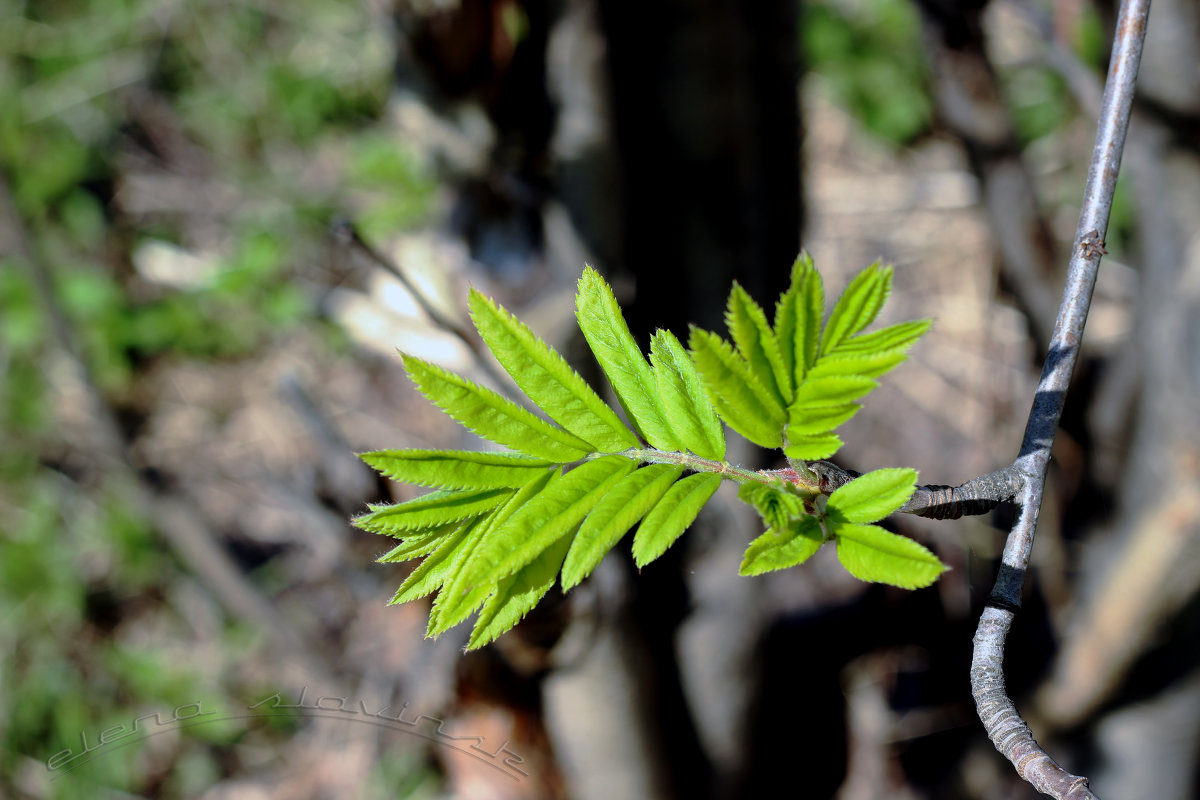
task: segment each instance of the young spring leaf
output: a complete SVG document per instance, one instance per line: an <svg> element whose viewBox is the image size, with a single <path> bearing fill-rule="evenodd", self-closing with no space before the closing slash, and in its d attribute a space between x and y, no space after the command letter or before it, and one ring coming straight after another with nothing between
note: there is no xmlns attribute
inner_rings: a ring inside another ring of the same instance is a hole
<svg viewBox="0 0 1200 800"><path fill-rule="evenodd" d="M494 392L446 370L412 356L402 355L406 370L420 391L431 401L459 423L484 438L526 454L558 463L576 461L594 450L589 443L546 421Z"/></svg>
<svg viewBox="0 0 1200 800"><path fill-rule="evenodd" d="M715 334L693 327L689 340L694 361L707 394L724 422L747 439L763 447L774 448L781 446L786 414L784 407L757 379L746 362L729 344Z"/></svg>
<svg viewBox="0 0 1200 800"><path fill-rule="evenodd" d="M662 499L649 513L640 525L633 542L633 553L637 566L641 568L661 556L691 524L721 483L721 476L713 473L696 473L677 482L666 492Z"/></svg>
<svg viewBox="0 0 1200 800"><path fill-rule="evenodd" d="M606 375L627 415L646 441L653 447L669 451L684 449L668 426L657 383L649 365L629 330L611 288L595 269L587 267L579 281L576 299L576 314L579 326L599 364Z"/></svg>
<svg viewBox="0 0 1200 800"><path fill-rule="evenodd" d="M838 345L834 353L868 353L907 349L929 330L932 324L931 320L925 319L898 323L873 332L856 335Z"/></svg>
<svg viewBox="0 0 1200 800"><path fill-rule="evenodd" d="M469 299L471 316L482 338L499 362L518 385L535 404L566 429L590 444L594 451L615 452L639 446L637 437L622 423L615 413L567 363L560 355L532 333L526 326L497 304L477 291L472 289Z"/></svg>
<svg viewBox="0 0 1200 800"><path fill-rule="evenodd" d="M856 376L870 378L876 378L896 367L907 358L903 349L895 349L872 353L864 352L846 352L839 348L833 354L822 356L807 376L811 379L834 376Z"/></svg>
<svg viewBox="0 0 1200 800"><path fill-rule="evenodd" d="M763 310L740 285L735 283L729 295L726 314L726 322L732 338L738 350L762 385L772 393L780 405L786 406L791 400L793 385L792 373L785 364L778 340L768 324Z"/></svg>
<svg viewBox="0 0 1200 800"><path fill-rule="evenodd" d="M816 553L824 541L820 524L814 517L800 517L784 528L771 528L757 538L748 546L739 569L739 575L751 576L798 565Z"/></svg>
<svg viewBox="0 0 1200 800"><path fill-rule="evenodd" d="M875 522L896 511L909 499L915 490L918 473L911 469L888 468L875 470L860 476L835 490L829 497L827 508L831 513L835 511L846 521L854 523Z"/></svg>
<svg viewBox="0 0 1200 800"><path fill-rule="evenodd" d="M421 564L405 579L389 604L400 604L429 595L438 590L449 575L460 553L460 546L478 529L479 521L474 519L459 528L444 539L434 551L425 557Z"/></svg>
<svg viewBox="0 0 1200 800"><path fill-rule="evenodd" d="M541 599L552 587L570 542L568 537L563 537L545 550L515 574L502 580L483 606L468 643L467 650L477 649L489 643L516 625Z"/></svg>
<svg viewBox="0 0 1200 800"><path fill-rule="evenodd" d="M438 528L428 529L413 533L405 533L403 540L391 550L376 559L377 563L391 563L407 561L426 555L438 547L446 536L461 527L461 523L452 523Z"/></svg>
<svg viewBox="0 0 1200 800"><path fill-rule="evenodd" d="M860 375L826 375L816 376L812 372L798 388L794 401L789 409L796 407L817 407L839 405L855 401L878 386L877 381Z"/></svg>
<svg viewBox="0 0 1200 800"><path fill-rule="evenodd" d="M459 491L438 490L406 502L388 505L369 505L370 512L356 517L352 520L356 526L368 531L390 535L407 535L407 532L438 527L484 514L504 502L512 494L512 489L492 489Z"/></svg>
<svg viewBox="0 0 1200 800"><path fill-rule="evenodd" d="M547 470L551 465L550 461L514 453L424 450L386 450L364 453L359 456L364 462L391 479L416 484L451 489L468 489L515 488L528 484L539 472Z"/></svg>
<svg viewBox="0 0 1200 800"><path fill-rule="evenodd" d="M670 487L682 475L683 467L664 464L654 464L642 468L626 476L618 482L587 516L573 540L562 570L562 585L565 592L588 576L617 542L659 502Z"/></svg>
<svg viewBox="0 0 1200 800"><path fill-rule="evenodd" d="M553 476L544 489L530 500L491 535L474 554L470 570L464 579L467 586L479 583L495 583L519 570L560 538L572 533L612 486L635 467L634 461L618 456L610 456L587 462L566 473Z"/></svg>
<svg viewBox="0 0 1200 800"><path fill-rule="evenodd" d="M862 407L858 404L845 403L837 405L809 407L793 406L789 411L789 419L787 434L789 442L798 441L805 436L824 435L849 419Z"/></svg>
<svg viewBox="0 0 1200 800"><path fill-rule="evenodd" d="M776 306L774 328L785 368L792 376L792 386L799 386L807 371L816 361L824 312L824 292L821 278L808 254L803 252L793 264L790 285Z"/></svg>
<svg viewBox="0 0 1200 800"><path fill-rule="evenodd" d="M706 396L693 362L673 334L664 329L653 334L651 356L668 423L686 449L708 459L719 460L724 458L726 444L722 427L715 410Z"/></svg>
<svg viewBox="0 0 1200 800"><path fill-rule="evenodd" d="M882 267L876 262L855 276L848 285L831 312L822 336L820 352L824 354L830 353L846 339L867 327L877 316L890 291L892 272L891 267Z"/></svg>
<svg viewBox="0 0 1200 800"><path fill-rule="evenodd" d="M738 495L739 499L755 508L767 528L787 528L793 518L805 517L804 498L792 492L780 480L770 484L748 481L739 488Z"/></svg>
<svg viewBox="0 0 1200 800"><path fill-rule="evenodd" d="M907 589L923 588L933 583L947 568L933 553L915 541L869 524L846 524L835 527L834 533L837 543L837 553L839 560L852 575L860 580L883 583Z"/></svg>
<svg viewBox="0 0 1200 800"><path fill-rule="evenodd" d="M547 470L513 493L509 500L489 515L480 527L479 533L460 543L458 547L458 556L447 576L431 611L426 636L435 637L464 620L494 591L496 585L483 583L471 585L467 581L467 565L472 563L476 550L519 509L542 491L555 473Z"/></svg>
<svg viewBox="0 0 1200 800"><path fill-rule="evenodd" d="M829 458L839 450L843 443L837 435L830 433L815 435L789 435L787 444L783 448L788 459L794 461L811 461Z"/></svg>

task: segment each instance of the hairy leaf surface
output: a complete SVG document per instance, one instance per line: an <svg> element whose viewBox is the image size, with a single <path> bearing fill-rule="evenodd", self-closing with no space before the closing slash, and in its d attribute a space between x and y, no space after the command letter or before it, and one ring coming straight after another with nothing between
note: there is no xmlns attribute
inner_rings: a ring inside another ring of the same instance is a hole
<svg viewBox="0 0 1200 800"><path fill-rule="evenodd" d="M915 490L918 474L914 469L898 468L886 468L872 471L858 477L834 491L829 497L827 508L837 511L846 521L857 523L875 522L898 510L911 496Z"/></svg>
<svg viewBox="0 0 1200 800"><path fill-rule="evenodd" d="M377 563L390 563L401 562L421 557L431 552L442 543L444 537L459 528L462 523L452 523L441 527L414 532L406 532L402 541L391 550L376 559Z"/></svg>
<svg viewBox="0 0 1200 800"><path fill-rule="evenodd" d="M925 319L898 323L870 333L859 334L841 343L833 352L840 353L863 353L882 352L892 350L906 350L930 329L932 324L931 320Z"/></svg>
<svg viewBox="0 0 1200 800"><path fill-rule="evenodd" d="M931 551L915 541L870 524L849 524L836 527L837 556L848 572L860 580L883 583L907 589L923 588L933 583L947 568Z"/></svg>
<svg viewBox="0 0 1200 800"><path fill-rule="evenodd" d="M491 535L477 551L470 571L464 580L470 585L477 583L495 583L529 563L558 539L572 532L615 483L635 468L634 461L618 456L610 456L585 463L565 474L554 475L543 490L530 500Z"/></svg>
<svg viewBox="0 0 1200 800"><path fill-rule="evenodd" d="M363 461L391 479L415 484L452 489L516 488L525 485L551 466L551 461L515 453L431 450L412 449L408 450L383 450L359 454Z"/></svg>
<svg viewBox="0 0 1200 800"><path fill-rule="evenodd" d="M793 265L790 285L776 307L774 328L785 367L792 375L793 386L799 386L808 369L816 362L824 313L824 292L821 278L808 254L803 252Z"/></svg>
<svg viewBox="0 0 1200 800"><path fill-rule="evenodd" d="M675 481L682 475L683 467L664 464L655 464L641 468L621 479L587 516L573 540L562 570L562 583L564 592L576 585L590 574L617 542L657 504Z"/></svg>
<svg viewBox="0 0 1200 800"><path fill-rule="evenodd" d="M509 500L493 512L481 525L479 534L463 541L458 547L460 555L447 578L431 611L426 636L434 637L456 625L472 613L496 588L491 584L469 584L466 579L468 572L467 566L473 562L476 551L502 525L518 510L544 489L554 473L547 471L516 491Z"/></svg>
<svg viewBox="0 0 1200 800"><path fill-rule="evenodd" d="M892 271L890 267L882 268L877 261L852 279L834 306L824 330L821 343L821 354L830 353L846 339L864 329L875 319L882 307L890 290Z"/></svg>
<svg viewBox="0 0 1200 800"><path fill-rule="evenodd" d="M636 564L640 568L660 557L691 524L721 483L721 476L711 473L697 473L682 479L674 484L641 523L633 543L633 553Z"/></svg>
<svg viewBox="0 0 1200 800"><path fill-rule="evenodd" d="M739 499L755 508L763 520L765 527L783 529L789 526L791 520L805 515L804 499L791 491L780 481L770 484L749 481L741 486L738 493Z"/></svg>
<svg viewBox="0 0 1200 800"><path fill-rule="evenodd" d="M666 417L656 380L644 356L630 332L610 287L595 269L587 266L579 282L576 303L576 316L582 332L629 418L648 443L655 448L671 451L683 448L665 421Z"/></svg>
<svg viewBox="0 0 1200 800"><path fill-rule="evenodd" d="M762 385L775 396L780 405L786 406L791 398L793 386L792 374L785 365L778 340L769 325L763 310L739 284L735 283L729 295L725 319L732 338L738 350Z"/></svg>
<svg viewBox="0 0 1200 800"><path fill-rule="evenodd" d="M831 457L842 445L842 440L836 434L822 434L820 435L789 435L787 444L783 447L785 455L791 460L798 461L809 461L825 459Z"/></svg>
<svg viewBox="0 0 1200 800"><path fill-rule="evenodd" d="M467 650L476 649L489 643L514 626L535 606L554 584L559 569L570 543L568 537L563 537L538 555L534 560L520 569L516 574L502 580L483 606L468 643Z"/></svg>
<svg viewBox="0 0 1200 800"><path fill-rule="evenodd" d="M728 343L715 334L693 327L689 341L696 366L707 394L724 422L747 439L761 446L771 448L779 447L782 442L781 434L786 418L785 408L756 378L746 361L737 354Z"/></svg>
<svg viewBox="0 0 1200 800"><path fill-rule="evenodd" d="M593 446L595 451L614 452L638 446L637 438L620 420L615 413L567 363L562 357L507 311L477 291L471 290L469 303L472 318L482 338L504 368L518 385L535 404L566 429Z"/></svg>
<svg viewBox="0 0 1200 800"><path fill-rule="evenodd" d="M857 400L878 386L877 381L861 375L844 375L814 376L810 374L797 390L795 398L789 410L796 407L811 407L839 405Z"/></svg>
<svg viewBox="0 0 1200 800"><path fill-rule="evenodd" d="M726 444L722 427L715 410L707 397L694 364L674 335L667 330L659 330L652 337L651 357L669 425L687 449L705 458L719 460L724 458Z"/></svg>
<svg viewBox="0 0 1200 800"><path fill-rule="evenodd" d="M450 573L456 558L460 553L460 545L474 532L478 530L478 520L473 520L448 535L433 552L426 556L420 565L403 582L389 604L400 604L429 595L439 589Z"/></svg>
<svg viewBox="0 0 1200 800"><path fill-rule="evenodd" d="M901 348L873 353L859 352L846 352L840 349L833 354L822 356L817 363L809 372L808 377L812 379L820 377L850 375L875 378L893 369L906 359L906 354Z"/></svg>
<svg viewBox="0 0 1200 800"><path fill-rule="evenodd" d="M819 522L813 517L801 517L785 528L771 528L748 545L738 573L747 577L798 565L816 553L825 540Z"/></svg>
<svg viewBox="0 0 1200 800"><path fill-rule="evenodd" d="M461 491L437 490L403 503L387 505L369 505L370 512L354 518L353 523L362 529L378 533L403 536L408 532L426 528L434 528L480 515L494 508L506 500L511 493L512 489L490 489Z"/></svg>
<svg viewBox="0 0 1200 800"><path fill-rule="evenodd" d="M523 453L558 463L576 461L594 450L589 443L548 422L491 390L477 385L462 377L415 357L402 355L407 372L423 394L451 417L480 436Z"/></svg>
<svg viewBox="0 0 1200 800"><path fill-rule="evenodd" d="M804 436L822 435L845 422L860 410L861 405L853 403L845 403L838 405L825 405L812 407L802 406L793 406L789 413L790 418L787 429L788 441L795 441Z"/></svg>

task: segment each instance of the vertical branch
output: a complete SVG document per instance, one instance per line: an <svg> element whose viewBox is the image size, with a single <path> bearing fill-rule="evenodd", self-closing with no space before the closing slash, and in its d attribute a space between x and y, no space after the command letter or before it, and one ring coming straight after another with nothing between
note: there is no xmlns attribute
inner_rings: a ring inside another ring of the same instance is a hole
<svg viewBox="0 0 1200 800"><path fill-rule="evenodd" d="M1063 409L1068 382L1075 365L1100 260L1128 124L1151 0L1123 0L1118 17L1113 50L1080 217L1069 264L1066 284L1048 354L1032 406L1021 451L1015 465L1027 478L1020 497L1022 511L1006 542L998 577L975 634L971 674L972 690L981 719L997 749L1012 761L1020 776L1042 792L1060 800L1083 800L1096 797L1089 789L1087 779L1070 774L1053 761L1036 742L1005 691L1002 665L1006 636L1020 604L1021 594L1041 505L1052 444Z"/></svg>

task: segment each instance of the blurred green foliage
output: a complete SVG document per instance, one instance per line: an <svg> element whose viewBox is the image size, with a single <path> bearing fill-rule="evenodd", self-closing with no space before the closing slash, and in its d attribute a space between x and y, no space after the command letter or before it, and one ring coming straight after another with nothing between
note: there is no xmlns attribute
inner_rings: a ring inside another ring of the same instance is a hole
<svg viewBox="0 0 1200 800"><path fill-rule="evenodd" d="M172 589L186 579L117 480L76 460L80 442L64 441L57 417L72 378L49 306L61 312L93 381L116 405L136 393L139 367L149 359L226 359L244 357L318 318L316 290L332 216L360 215L378 235L420 222L431 208L435 182L423 163L377 127L391 84L391 40L366 7L332 0L298 0L284 4L149 0L54 0L0 6L0 174L6 197L0 207L7 249L0 259L0 599L0 797L100 797L115 791L166 797L194 797L223 776L223 752L250 724L240 720L190 728L163 753L172 768L160 778L141 744L111 750L55 781L45 764L54 754L142 714L200 701L218 710L246 706L238 687L215 685L216 673L187 655L194 633L173 608ZM138 257L157 246L178 254L184 267L175 281L149 274ZM254 643L231 626L220 649L233 659ZM137 630L154 628L153 647Z"/></svg>
<svg viewBox="0 0 1200 800"><path fill-rule="evenodd" d="M910 0L864 0L852 4L818 0L801 6L801 47L809 69L820 76L830 89L836 101L857 119L869 133L894 144L905 144L926 131L931 123L933 108L918 12Z"/></svg>

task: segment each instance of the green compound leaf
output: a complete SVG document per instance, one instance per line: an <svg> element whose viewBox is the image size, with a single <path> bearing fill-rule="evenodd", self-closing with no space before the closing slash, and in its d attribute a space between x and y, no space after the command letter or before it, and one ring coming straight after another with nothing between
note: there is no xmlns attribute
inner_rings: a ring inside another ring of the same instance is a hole
<svg viewBox="0 0 1200 800"><path fill-rule="evenodd" d="M878 526L866 524L839 525L834 532L837 543L837 555L844 567L855 577L865 581L883 583L907 589L923 588L933 583L948 567L924 546L908 538L889 532Z"/></svg>
<svg viewBox="0 0 1200 800"><path fill-rule="evenodd" d="M911 496L915 490L918 473L914 469L886 468L866 473L835 490L829 497L827 509L835 511L848 522L857 523L875 522L898 510Z"/></svg>
<svg viewBox="0 0 1200 800"><path fill-rule="evenodd" d="M810 378L852 375L871 378L876 378L896 367L906 359L905 350L895 349L873 353L845 352L839 348L834 354L822 356L808 374Z"/></svg>
<svg viewBox="0 0 1200 800"><path fill-rule="evenodd" d="M836 303L826 324L821 343L821 354L830 353L846 339L867 327L877 316L890 291L892 276L892 267L881 267L877 261L853 278Z"/></svg>
<svg viewBox="0 0 1200 800"><path fill-rule="evenodd" d="M438 490L406 502L389 505L369 505L371 512L355 517L352 521L356 526L368 531L390 535L405 535L409 532L427 528L436 528L450 523L469 519L489 511L504 502L512 493L511 489L452 491Z"/></svg>
<svg viewBox="0 0 1200 800"><path fill-rule="evenodd" d="M477 291L472 289L469 299L470 312L476 327L484 341L500 363L518 385L538 407L569 431L602 452L615 452L639 446L637 437L622 423L615 413L567 363L560 355L539 339L521 322L494 302Z"/></svg>
<svg viewBox="0 0 1200 800"><path fill-rule="evenodd" d="M793 406L789 411L789 419L787 434L789 442L798 441L801 437L823 435L850 419L862 407L858 404L849 403L839 405L808 407Z"/></svg>
<svg viewBox="0 0 1200 800"><path fill-rule="evenodd" d="M930 329L933 321L925 319L904 322L892 325L870 333L857 335L843 342L834 350L834 354L867 353L883 352L894 350L906 350Z"/></svg>
<svg viewBox="0 0 1200 800"><path fill-rule="evenodd" d="M824 294L823 283L809 255L803 252L793 264L790 285L776 307L774 327L785 369L791 374L793 386L799 386L807 371L816 361L824 312Z"/></svg>
<svg viewBox="0 0 1200 800"><path fill-rule="evenodd" d="M752 442L763 447L776 448L782 445L782 431L787 418L783 405L758 381L745 360L735 353L730 344L711 332L693 327L689 340L693 358L705 389L717 412L727 425Z"/></svg>
<svg viewBox="0 0 1200 800"><path fill-rule="evenodd" d="M564 537L553 544L515 574L500 582L481 610L466 649L471 650L484 646L512 628L537 604L553 585L570 543L569 537Z"/></svg>
<svg viewBox="0 0 1200 800"><path fill-rule="evenodd" d="M448 575L431 611L426 636L434 637L458 624L480 606L495 588L493 584L481 584L469 585L466 580L467 571L466 566L472 562L476 550L519 509L544 489L554 473L548 471L541 474L513 494L509 500L489 515L479 527L479 533L460 543L458 550L459 554Z"/></svg>
<svg viewBox="0 0 1200 800"><path fill-rule="evenodd" d="M464 578L466 587L481 583L495 583L518 571L559 539L572 533L585 517L618 481L635 468L635 462L619 456L610 456L587 462L565 474L555 474L543 490L531 499L491 535L475 553L468 573Z"/></svg>
<svg viewBox="0 0 1200 800"><path fill-rule="evenodd" d="M762 385L772 393L780 404L786 406L791 399L793 386L792 372L785 364L778 340L769 325L763 310L739 284L735 283L729 295L725 319L732 338L738 350Z"/></svg>
<svg viewBox="0 0 1200 800"><path fill-rule="evenodd" d="M694 521L702 508L716 491L721 482L721 476L711 473L695 473L675 483L643 520L634 538L633 553L638 568L643 567L663 554Z"/></svg>
<svg viewBox="0 0 1200 800"><path fill-rule="evenodd" d="M793 518L797 518L805 515L804 498L788 489L781 480L766 484L750 481L739 487L738 498L753 507L758 512L767 528L786 529Z"/></svg>
<svg viewBox="0 0 1200 800"><path fill-rule="evenodd" d="M724 458L726 444L722 427L715 410L707 398L694 364L674 335L665 329L653 334L651 356L668 423L678 438L687 449L704 458L719 460Z"/></svg>
<svg viewBox="0 0 1200 800"><path fill-rule="evenodd" d="M550 461L520 454L470 451L414 450L386 450L364 453L359 456L364 462L389 478L414 484L453 489L517 488L528 483L551 466Z"/></svg>
<svg viewBox="0 0 1200 800"><path fill-rule="evenodd" d="M562 588L566 591L578 584L591 573L604 557L630 529L642 519L663 497L670 487L682 474L683 467L664 464L654 464L642 468L622 478L587 516L573 540L562 570Z"/></svg>
<svg viewBox="0 0 1200 800"><path fill-rule="evenodd" d="M597 360L612 386L627 415L646 441L653 447L669 451L681 450L682 446L668 426L657 383L649 365L629 330L611 288L594 268L587 267L579 281L576 299L576 314L579 326Z"/></svg>
<svg viewBox="0 0 1200 800"><path fill-rule="evenodd" d="M479 531L479 520L472 520L447 536L433 552L426 556L422 562L403 582L389 604L400 604L429 595L438 590L446 579L452 575L452 570L460 553L460 547L473 533Z"/></svg>
<svg viewBox="0 0 1200 800"><path fill-rule="evenodd" d="M557 463L565 463L578 460L594 450L589 443L548 422L494 392L453 373L409 355L402 355L407 372L422 393L452 418L480 436L523 453Z"/></svg>
<svg viewBox="0 0 1200 800"><path fill-rule="evenodd" d="M825 540L819 523L814 517L803 517L795 520L786 528L771 528L748 545L739 569L739 574L745 576L757 575L798 565L816 553Z"/></svg>
<svg viewBox="0 0 1200 800"><path fill-rule="evenodd" d="M819 435L789 435L787 444L783 448L788 459L795 461L810 461L830 458L839 450L843 443L839 436L833 434L823 434Z"/></svg>
<svg viewBox="0 0 1200 800"><path fill-rule="evenodd" d="M395 563L411 560L428 554L438 547L442 542L444 537L461 527L461 523L453 523L437 528L429 529L405 535L401 543L375 560L379 563Z"/></svg>
<svg viewBox="0 0 1200 800"><path fill-rule="evenodd" d="M788 410L799 407L815 407L839 405L855 401L878 386L878 382L862 375L825 375L815 376L812 372L799 387L794 400Z"/></svg>

